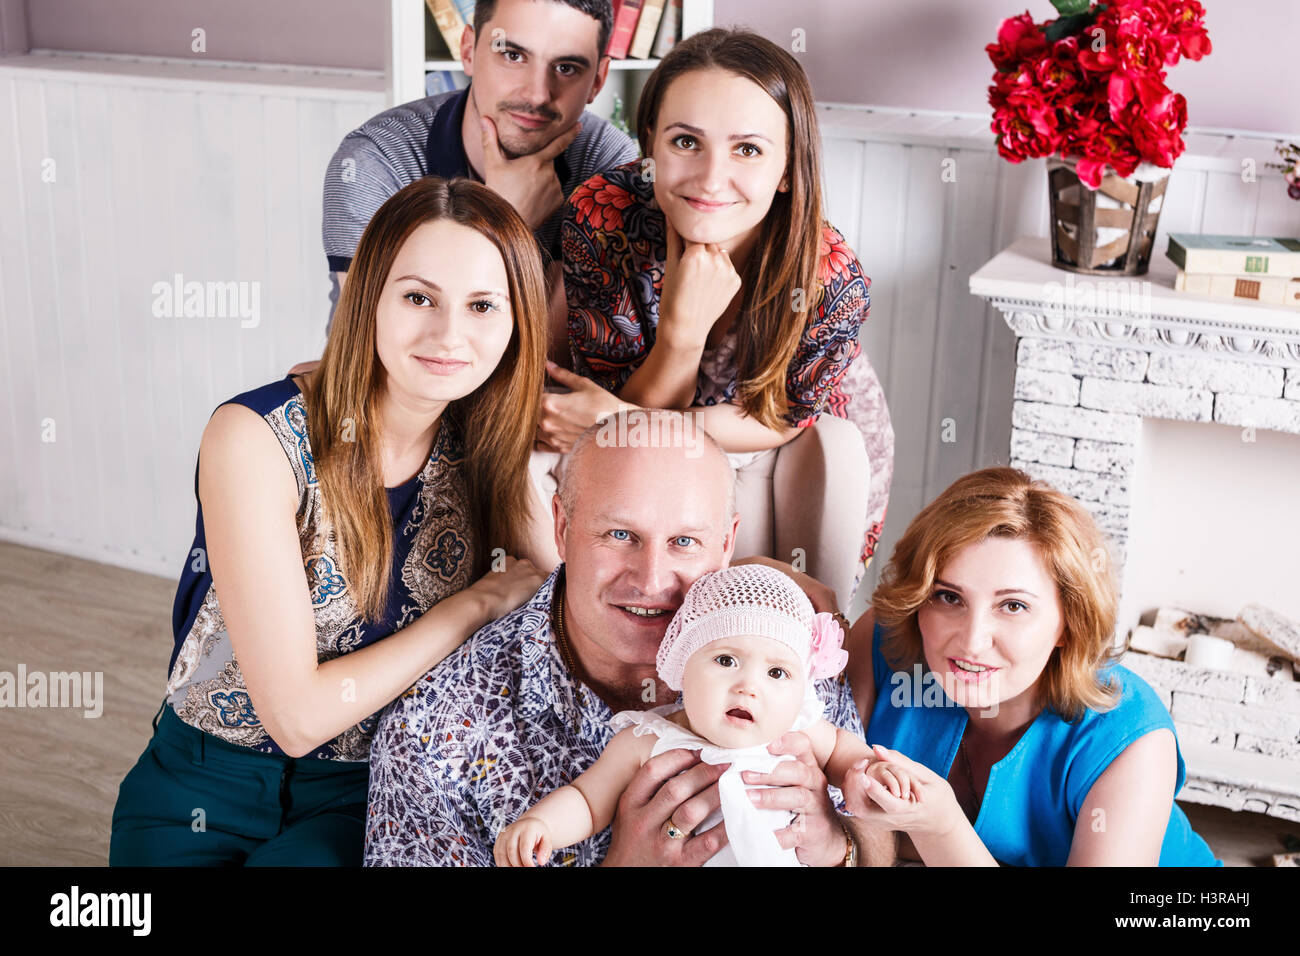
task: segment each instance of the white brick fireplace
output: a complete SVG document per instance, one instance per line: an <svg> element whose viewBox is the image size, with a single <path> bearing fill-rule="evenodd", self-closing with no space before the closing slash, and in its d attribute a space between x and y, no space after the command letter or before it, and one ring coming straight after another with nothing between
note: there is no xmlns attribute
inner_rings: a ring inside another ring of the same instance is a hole
<svg viewBox="0 0 1300 956"><path fill-rule="evenodd" d="M1246 604L1261 603L1300 621L1300 492L1300 310L1182 294L1173 290L1174 266L1156 248L1148 276L1129 279L1077 275L1051 267L1048 239L1021 239L975 272L969 291L992 302L1017 337L1010 463L1083 502L1111 538L1122 595L1117 642L1159 606L1176 605L1194 613L1233 617ZM1287 674L1271 677L1204 670L1178 660L1130 653L1125 660L1160 692L1175 718L1189 776L1181 798L1300 819L1300 683Z"/></svg>

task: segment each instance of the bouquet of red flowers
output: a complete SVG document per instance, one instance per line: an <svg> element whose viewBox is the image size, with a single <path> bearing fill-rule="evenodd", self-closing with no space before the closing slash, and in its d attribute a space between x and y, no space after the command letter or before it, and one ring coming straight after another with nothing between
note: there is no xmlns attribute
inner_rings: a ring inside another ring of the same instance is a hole
<svg viewBox="0 0 1300 956"><path fill-rule="evenodd" d="M1109 0L1094 6L1087 0L1051 0L1061 17L1036 25L1028 11L1001 23L997 43L985 47L996 69L989 94L999 154L1011 162L1052 155L1077 159L1076 173L1089 188L1098 188L1108 165L1121 177L1130 176L1143 161L1167 168L1186 148L1181 135L1187 124L1186 100L1165 86L1166 70L1182 57L1198 60L1212 51L1203 22L1205 10L1197 0Z"/></svg>

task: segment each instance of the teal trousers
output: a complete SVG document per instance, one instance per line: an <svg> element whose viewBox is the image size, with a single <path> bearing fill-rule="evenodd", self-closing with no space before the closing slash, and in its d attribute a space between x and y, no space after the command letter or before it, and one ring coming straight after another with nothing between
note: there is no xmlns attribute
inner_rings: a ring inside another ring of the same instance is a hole
<svg viewBox="0 0 1300 956"><path fill-rule="evenodd" d="M165 702L154 720L154 734L142 755L121 783L113 815L109 860L110 866L359 866L362 861L369 764L267 754L229 743L184 723Z"/></svg>

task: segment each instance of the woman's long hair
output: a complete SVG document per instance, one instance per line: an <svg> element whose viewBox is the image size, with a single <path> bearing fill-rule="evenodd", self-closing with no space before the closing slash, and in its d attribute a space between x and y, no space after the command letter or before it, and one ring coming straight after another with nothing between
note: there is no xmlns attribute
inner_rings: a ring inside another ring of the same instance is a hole
<svg viewBox="0 0 1300 956"><path fill-rule="evenodd" d="M1117 657L1112 643L1118 602L1113 566L1102 533L1093 519L1075 499L1016 469L994 466L960 477L914 518L897 544L871 600L877 620L884 630L881 651L892 668L903 672L925 659L917 617L921 607L931 600L935 580L949 560L966 547L996 536L1032 542L1056 585L1064 621L1064 645L1053 649L1039 684L1041 701L1069 721L1077 720L1086 709L1105 710L1118 700L1118 690L1100 680L1099 671Z"/></svg>
<svg viewBox="0 0 1300 956"><path fill-rule="evenodd" d="M775 192L770 210L762 223L760 237L742 275L742 314L749 318L737 327L738 398L746 414L772 429L785 429L787 371L811 312L817 310L822 293L818 267L823 228L822 180L820 140L811 88L804 71L792 55L765 38L749 31L714 28L691 36L675 44L646 82L638 104L637 131L642 154L649 157L664 95L673 80L686 73L714 68L747 78L759 86L781 107L787 118L787 172L790 190Z"/></svg>
<svg viewBox="0 0 1300 956"><path fill-rule="evenodd" d="M465 179L442 180L430 176L410 184L388 199L372 218L360 240L340 298L319 369L305 396L310 442L326 516L333 530L355 603L366 620L380 619L387 604L391 575L394 531L382 474L380 401L387 378L376 348L377 309L398 251L416 228L427 222L445 219L479 231L500 251L507 273L514 327L508 346L490 377L469 395L451 402L443 414L462 435L475 577L485 572L492 547L517 555L527 537L530 486L527 467L536 430L543 380L547 300L541 260L533 234L509 203L487 187Z"/></svg>

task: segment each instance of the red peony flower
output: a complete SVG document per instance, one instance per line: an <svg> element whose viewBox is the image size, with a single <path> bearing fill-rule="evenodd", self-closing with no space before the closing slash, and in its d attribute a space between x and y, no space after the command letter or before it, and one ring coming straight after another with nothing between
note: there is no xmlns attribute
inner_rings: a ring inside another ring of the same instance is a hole
<svg viewBox="0 0 1300 956"><path fill-rule="evenodd" d="M999 30L997 43L988 45L986 49L998 70L1013 69L1023 61L1040 53L1046 46L1046 42L1039 28L1034 23L1032 17L1027 10L1024 14L1004 20Z"/></svg>
<svg viewBox="0 0 1300 956"><path fill-rule="evenodd" d="M1212 52L1212 45L1203 23L1205 11L1201 4L1195 0L1171 0L1168 6L1171 18L1171 27L1173 34L1178 40L1182 55L1193 60L1198 60Z"/></svg>
<svg viewBox="0 0 1300 956"><path fill-rule="evenodd" d="M1037 88L1026 88L1008 95L1004 99L1004 108L995 112L994 130L998 135L998 146L1000 154L1014 162L1027 158L1053 154L1059 150L1065 138L1058 122L1059 118L1049 99Z"/></svg>
<svg viewBox="0 0 1300 956"><path fill-rule="evenodd" d="M1165 85L1165 71L1183 56L1198 59L1211 51L1203 23L1204 9L1197 0L1108 0L1076 18L1035 24L1029 12L1002 22L996 42L985 47L996 69L989 92L998 152L1011 162L1051 155L1077 158L1080 178L1095 189L1108 167L1127 177L1143 160L1168 168L1184 148L1182 133L1186 125L1186 102Z"/></svg>
<svg viewBox="0 0 1300 956"><path fill-rule="evenodd" d="M1056 42L1047 53L1039 58L1033 67L1033 73L1037 86L1046 94L1053 94L1064 97L1077 93L1079 87L1087 81L1079 62L1078 38L1071 36Z"/></svg>
<svg viewBox="0 0 1300 956"><path fill-rule="evenodd" d="M1141 110L1135 110L1130 118L1129 128L1139 153L1155 165L1169 167L1185 147L1180 134L1186 125L1186 102L1182 94L1171 94L1171 107L1159 115L1151 115Z"/></svg>

